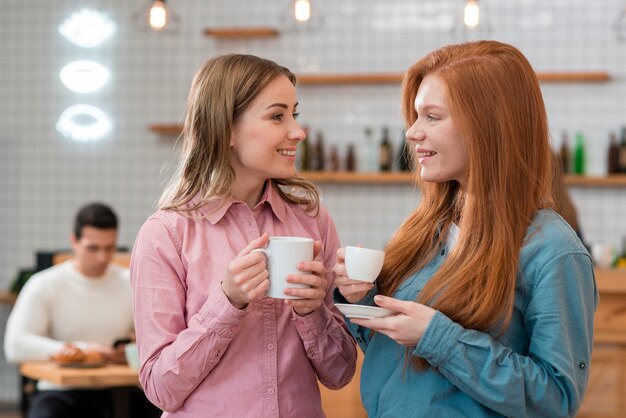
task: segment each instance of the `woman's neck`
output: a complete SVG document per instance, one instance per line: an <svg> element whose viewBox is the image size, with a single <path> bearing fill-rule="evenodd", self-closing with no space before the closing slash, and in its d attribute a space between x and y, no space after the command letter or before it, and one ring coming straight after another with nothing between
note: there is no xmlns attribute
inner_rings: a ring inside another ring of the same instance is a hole
<svg viewBox="0 0 626 418"><path fill-rule="evenodd" d="M243 184L243 183L235 181L232 192L232 197L236 200L244 202L252 209L257 205L261 198L263 194L266 180L259 182L251 182Z"/></svg>

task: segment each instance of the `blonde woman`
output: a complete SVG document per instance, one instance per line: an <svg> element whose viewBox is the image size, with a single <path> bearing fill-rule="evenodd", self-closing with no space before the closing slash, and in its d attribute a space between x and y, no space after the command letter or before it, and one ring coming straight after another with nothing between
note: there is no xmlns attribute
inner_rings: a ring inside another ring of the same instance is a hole
<svg viewBox="0 0 626 418"><path fill-rule="evenodd" d="M337 252L338 301L381 306L398 312L394 315L376 319L352 319L349 327L365 353L361 382L362 400L370 417L573 417L580 406L589 375L593 334L593 316L598 300L590 256L568 224L553 210L551 153L546 113L537 78L526 58L514 47L491 40L447 46L426 55L408 70L403 82L402 107L408 129L405 137L415 152L418 182L422 193L420 204L397 231L387 246L384 267L374 287L345 278L344 251Z"/></svg>
<svg viewBox="0 0 626 418"><path fill-rule="evenodd" d="M350 382L356 367L356 347L332 301L333 276L331 271L339 241L332 219L320 204L314 185L295 176L296 145L306 137L297 122L296 78L288 69L256 56L232 54L210 59L195 76L189 96L184 130L181 165L160 200L160 209L141 227L132 256L131 271L138 347L141 360L140 380L148 398L172 417L323 417L318 381L330 388L339 388ZM302 299L278 299L263 297L269 285L264 255L251 251L265 246L271 234L314 238L316 259L298 266L304 274L289 276L288 282L308 284L310 288L287 288L285 293Z"/></svg>

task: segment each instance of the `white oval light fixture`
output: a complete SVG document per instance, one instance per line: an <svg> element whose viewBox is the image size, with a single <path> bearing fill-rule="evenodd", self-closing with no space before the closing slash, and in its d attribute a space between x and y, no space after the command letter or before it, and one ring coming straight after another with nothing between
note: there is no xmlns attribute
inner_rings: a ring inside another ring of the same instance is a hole
<svg viewBox="0 0 626 418"><path fill-rule="evenodd" d="M69 138L78 141L89 141L101 139L104 136L111 130L111 123L105 113L98 108L90 105L82 104L78 104L69 107L62 113L56 125L57 131Z"/></svg>
<svg viewBox="0 0 626 418"><path fill-rule="evenodd" d="M93 92L101 88L109 80L109 70L97 62L85 60L78 60L64 66L60 72L59 76L63 84L70 90L77 93L88 93Z"/></svg>
<svg viewBox="0 0 626 418"><path fill-rule="evenodd" d="M116 29L115 23L108 19L107 15L91 9L83 9L74 13L68 18L58 27L58 31L70 41L76 45L87 48L91 48L99 45L112 35Z"/></svg>

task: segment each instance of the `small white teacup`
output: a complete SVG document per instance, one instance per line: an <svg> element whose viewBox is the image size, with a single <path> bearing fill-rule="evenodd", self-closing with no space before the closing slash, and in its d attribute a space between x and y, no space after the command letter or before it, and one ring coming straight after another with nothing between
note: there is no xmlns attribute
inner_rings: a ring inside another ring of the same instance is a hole
<svg viewBox="0 0 626 418"><path fill-rule="evenodd" d="M252 252L261 252L266 256L270 285L266 295L273 298L288 299L300 299L297 297L284 295L285 288L309 288L309 285L291 283L287 283L287 275L294 275L307 274L296 267L301 262L313 261L314 244L314 240L310 238L282 236L274 236L269 238L269 243L266 248L252 250Z"/></svg>
<svg viewBox="0 0 626 418"><path fill-rule="evenodd" d="M345 264L348 277L353 280L357 280L369 282L374 282L378 276L382 268L385 254L384 251L352 246L346 246L345 251Z"/></svg>

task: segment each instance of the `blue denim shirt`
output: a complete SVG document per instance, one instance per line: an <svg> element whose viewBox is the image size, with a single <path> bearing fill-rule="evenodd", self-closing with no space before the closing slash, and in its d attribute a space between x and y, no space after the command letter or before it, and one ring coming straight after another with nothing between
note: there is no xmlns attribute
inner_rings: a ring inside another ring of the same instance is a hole
<svg viewBox="0 0 626 418"><path fill-rule="evenodd" d="M543 210L538 212L529 230L521 252L520 269L517 279L512 319L504 334L488 333L464 328L440 312L436 313L412 354L426 359L432 367L424 371L417 371L405 362L405 348L386 336L348 322L350 330L365 354L361 378L361 397L369 417L518 417L570 417L575 415L582 401L588 379L593 337L593 315L598 302L598 295L590 256L574 232L554 211ZM433 260L399 287L393 297L412 301L445 260L447 251L444 245ZM373 305L374 288L359 304ZM337 291L335 300L346 302Z"/></svg>

